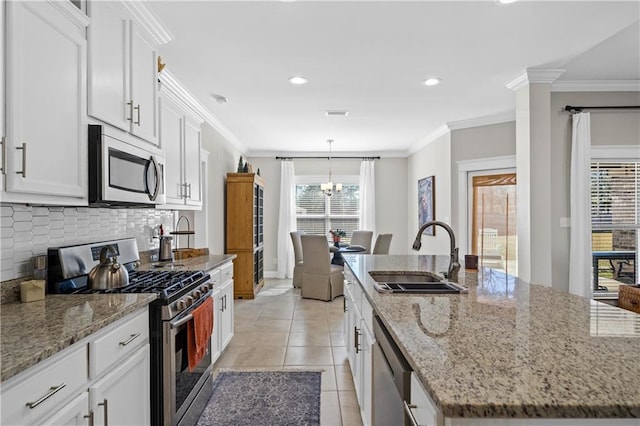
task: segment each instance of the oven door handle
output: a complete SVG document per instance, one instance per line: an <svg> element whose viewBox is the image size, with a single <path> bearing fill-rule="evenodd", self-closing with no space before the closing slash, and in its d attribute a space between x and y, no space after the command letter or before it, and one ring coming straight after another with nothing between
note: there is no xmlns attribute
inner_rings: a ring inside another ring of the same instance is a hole
<svg viewBox="0 0 640 426"><path fill-rule="evenodd" d="M193 319L193 315L191 314L186 315L186 316L175 322L172 322L170 323L171 329L174 329L179 327L191 320Z"/></svg>

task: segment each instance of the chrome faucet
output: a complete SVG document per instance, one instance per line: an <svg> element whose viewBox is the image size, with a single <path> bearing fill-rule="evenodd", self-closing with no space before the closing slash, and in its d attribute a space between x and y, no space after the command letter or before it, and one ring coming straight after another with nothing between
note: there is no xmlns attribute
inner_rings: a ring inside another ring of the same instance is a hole
<svg viewBox="0 0 640 426"><path fill-rule="evenodd" d="M413 250L419 251L421 247L421 237L424 230L430 226L439 226L445 229L449 235L450 241L450 260L447 272L445 278L457 282L458 278L458 272L460 268L458 253L458 247L456 247L455 236L451 227L445 223L440 221L428 221L420 226L417 235L413 244Z"/></svg>

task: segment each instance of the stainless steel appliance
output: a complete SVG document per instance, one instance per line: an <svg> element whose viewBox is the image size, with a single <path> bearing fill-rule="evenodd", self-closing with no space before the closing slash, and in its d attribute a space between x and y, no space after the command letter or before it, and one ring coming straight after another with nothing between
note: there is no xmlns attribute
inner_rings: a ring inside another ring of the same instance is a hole
<svg viewBox="0 0 640 426"><path fill-rule="evenodd" d="M164 236L160 236L160 243L158 261L169 261L173 260L172 247L172 243L173 237L169 236Z"/></svg>
<svg viewBox="0 0 640 426"><path fill-rule="evenodd" d="M373 378L373 403L372 424L377 425L400 425L411 426L410 417L405 414L405 406L410 400L410 391L411 369L395 343L378 316L374 316L373 329L376 342L373 346L372 352L373 358L372 362Z"/></svg>
<svg viewBox="0 0 640 426"><path fill-rule="evenodd" d="M149 305L150 315L151 379L151 424L156 425L186 426L195 425L213 390L211 374L212 369L211 344L195 368L190 371L188 367L187 327L192 318L192 312L212 295L213 284L208 273L201 271L154 270L150 271L138 271L139 261L135 239L124 239L97 243L48 249L49 272L48 277L48 293L82 294L87 293L157 293L157 299ZM109 246L113 246L123 267L129 271L129 286L95 291L88 286L88 271L98 263L101 250Z"/></svg>
<svg viewBox="0 0 640 426"><path fill-rule="evenodd" d="M153 153L135 146L129 135L120 132L107 126L97 125L89 125L88 141L89 145L89 203L93 205L108 206L146 206L166 203L164 175L164 167L165 161L160 151Z"/></svg>

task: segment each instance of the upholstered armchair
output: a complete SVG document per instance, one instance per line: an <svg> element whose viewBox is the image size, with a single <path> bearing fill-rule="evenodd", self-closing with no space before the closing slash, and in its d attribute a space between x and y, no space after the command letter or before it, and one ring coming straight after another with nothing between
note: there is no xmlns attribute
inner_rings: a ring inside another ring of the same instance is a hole
<svg viewBox="0 0 640 426"><path fill-rule="evenodd" d="M309 298L330 301L338 296L343 295L343 267L339 265L331 265L327 238L323 235L301 235L302 249L304 261L304 265L301 294L302 298Z"/></svg>
<svg viewBox="0 0 640 426"><path fill-rule="evenodd" d="M355 230L357 231L353 231L352 236L350 241L350 245L356 245L364 247L366 249L359 253L364 254L371 254L372 244L373 231L359 230Z"/></svg>
<svg viewBox="0 0 640 426"><path fill-rule="evenodd" d="M385 234L379 234L376 239L372 254L389 254L390 245L393 234L387 233Z"/></svg>
<svg viewBox="0 0 640 426"><path fill-rule="evenodd" d="M293 274L293 287L298 288L302 286L303 271L304 267L303 258L303 253L301 239L301 235L305 233L302 231L295 231L290 233L294 251L294 260L295 262Z"/></svg>

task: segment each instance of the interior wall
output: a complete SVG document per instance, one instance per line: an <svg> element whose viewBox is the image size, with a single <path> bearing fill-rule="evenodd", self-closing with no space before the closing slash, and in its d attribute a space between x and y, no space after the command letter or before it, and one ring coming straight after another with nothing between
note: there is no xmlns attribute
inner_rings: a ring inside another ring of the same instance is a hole
<svg viewBox="0 0 640 426"><path fill-rule="evenodd" d="M207 209L205 217L207 221L207 236L208 246L212 254L221 254L225 252L225 232L226 174L237 170L238 161L241 154L239 150L211 126L203 122L201 136L202 148L209 152L207 168L208 172L206 185ZM194 232L198 232L197 226Z"/></svg>
<svg viewBox="0 0 640 426"><path fill-rule="evenodd" d="M430 176L435 176L435 219L451 225L452 210L451 203L452 198L451 185L452 168L451 163L451 134L448 133L431 142L419 151L410 156L408 160L407 186L408 190L407 207L408 216L407 221L407 233L411 246L420 225L418 221L418 180ZM423 235L422 240L421 254L448 254L450 249L450 243L448 235L444 229L437 227L435 236ZM411 250L409 254L417 254Z"/></svg>
<svg viewBox="0 0 640 426"><path fill-rule="evenodd" d="M468 230L459 228L458 224L467 207L466 205L459 206L457 191L459 187L459 178L458 161L464 161L515 155L516 151L515 121L457 130L451 131L451 187L455 194L451 200L451 224L457 235ZM466 248L460 247L460 253L466 252Z"/></svg>
<svg viewBox="0 0 640 426"><path fill-rule="evenodd" d="M375 161L376 197L376 233L394 233L390 249L390 254L406 254L408 245L405 221L406 212L397 206L407 206L406 174L407 158L383 158ZM277 268L277 238L285 238L289 242L289 236L278 235L277 229L278 225L280 190L280 161L272 157L251 157L247 159L253 166L254 170L260 169L261 175L265 181L265 243L264 254L266 272L275 272ZM328 160L310 159L294 159L294 167L296 175L319 175L328 177L329 165ZM334 160L330 163L335 182L338 176L345 175L359 175L361 160L357 159Z"/></svg>
<svg viewBox="0 0 640 426"><path fill-rule="evenodd" d="M569 248L570 228L560 226L561 218L570 217L569 189L570 181L570 165L572 122L570 113L564 111L565 105L640 105L640 92L552 92L551 97L551 168L551 177L554 184L551 196L552 234L552 286L568 292L569 280ZM592 146L603 145L626 145L638 147L638 154L640 158L640 110L594 110L590 112L591 120L591 138Z"/></svg>

